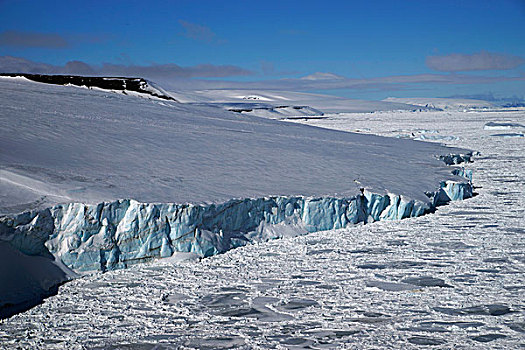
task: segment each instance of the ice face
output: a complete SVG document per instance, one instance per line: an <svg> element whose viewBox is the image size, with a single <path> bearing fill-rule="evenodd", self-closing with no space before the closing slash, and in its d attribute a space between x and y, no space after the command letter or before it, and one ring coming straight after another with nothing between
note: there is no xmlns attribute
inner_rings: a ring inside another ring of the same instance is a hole
<svg viewBox="0 0 525 350"><path fill-rule="evenodd" d="M28 212L1 220L2 234L1 238L25 254L43 256L56 256L67 266L76 271L98 270L103 271L121 268L152 259L169 257L175 252L189 252L205 257L221 253L246 244L279 238L285 235L295 235L347 227L354 224L386 220L398 220L422 215L447 202L472 197L472 188L469 182L449 182L442 182L439 190L427 194L431 202L423 202L392 194L379 194L364 190L362 195L347 198L323 197L280 196L251 199L234 199L221 204L200 205L165 203L141 203L134 200L121 200L93 205L81 203L62 204L43 211Z"/></svg>
<svg viewBox="0 0 525 350"><path fill-rule="evenodd" d="M463 168L464 167L460 167L453 170L452 173L455 175L465 178L471 182L472 182L472 178L473 174L472 170Z"/></svg>
<svg viewBox="0 0 525 350"><path fill-rule="evenodd" d="M472 154L468 153L470 154L453 154L443 155L439 156L439 159L443 161L445 164L450 165L454 165L458 164L471 162L472 156Z"/></svg>
<svg viewBox="0 0 525 350"><path fill-rule="evenodd" d="M276 106L268 104L254 103L218 103L217 106L221 106L230 111L260 117L275 119L283 119L313 117L319 118L324 115L321 111L308 106L286 105L278 105Z"/></svg>
<svg viewBox="0 0 525 350"><path fill-rule="evenodd" d="M500 134L496 134L490 135L494 137L511 138L521 138L525 137L525 134L521 133L504 133Z"/></svg>

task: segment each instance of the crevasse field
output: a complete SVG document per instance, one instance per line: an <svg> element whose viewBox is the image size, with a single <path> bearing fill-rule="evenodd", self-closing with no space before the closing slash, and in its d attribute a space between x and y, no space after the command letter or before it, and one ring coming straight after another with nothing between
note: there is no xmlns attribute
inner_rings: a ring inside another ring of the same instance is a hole
<svg viewBox="0 0 525 350"><path fill-rule="evenodd" d="M524 111L457 110L385 111L370 113L325 114L320 117L269 114L267 109L233 113L231 99L179 104L97 91L8 80L2 82L1 186L3 270L12 258L10 268L35 275L16 287L25 292L53 287L52 281L42 281L34 266L53 265L54 281L71 279L40 305L1 321L0 346L7 348L102 348L106 349L221 348L475 348L506 349L525 347L524 291L525 233ZM468 155L469 150L477 152L461 174L473 173L474 197L460 202L471 194L468 180L450 172L461 167L447 165L437 156Z"/></svg>

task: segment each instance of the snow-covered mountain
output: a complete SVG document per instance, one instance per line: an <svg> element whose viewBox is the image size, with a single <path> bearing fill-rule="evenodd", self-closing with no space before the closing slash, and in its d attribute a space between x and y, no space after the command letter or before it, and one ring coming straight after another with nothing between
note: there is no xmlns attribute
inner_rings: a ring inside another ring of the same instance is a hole
<svg viewBox="0 0 525 350"><path fill-rule="evenodd" d="M483 109L494 108L498 106L493 103L488 101L472 99L444 98L395 98L391 97L384 100L385 102L402 103L414 105L423 107L428 108L432 108L446 110L454 110L477 109Z"/></svg>
<svg viewBox="0 0 525 350"><path fill-rule="evenodd" d="M378 111L407 110L431 110L436 109L431 107L423 107L418 105L391 101L369 101L365 100L351 99L329 95L287 91L255 90L200 90L194 91L180 90L173 87L169 89L171 95L175 97L178 101L189 103L201 103L230 104L234 103L247 104L264 104L267 108L268 106L293 108L295 106L306 106L319 111L325 114L332 113L362 113ZM301 110L295 112L295 116L300 116Z"/></svg>
<svg viewBox="0 0 525 350"><path fill-rule="evenodd" d="M115 77L98 77L86 76L64 75L47 75L37 74L15 73L0 73L0 79L7 79L12 78L20 80L26 79L31 81L48 84L57 85L72 86L111 92L127 95L133 95L148 98L153 98L165 100L177 101L164 90L151 82L141 78Z"/></svg>

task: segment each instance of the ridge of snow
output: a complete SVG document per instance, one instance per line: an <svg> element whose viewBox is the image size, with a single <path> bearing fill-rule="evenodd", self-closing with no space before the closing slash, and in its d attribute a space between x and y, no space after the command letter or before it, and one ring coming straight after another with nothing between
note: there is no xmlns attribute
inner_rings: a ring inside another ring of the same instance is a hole
<svg viewBox="0 0 525 350"><path fill-rule="evenodd" d="M0 78L14 79L23 78L34 82L48 84L78 87L102 91L106 91L128 95L132 95L140 97L154 98L165 100L177 101L164 90L151 82L141 78L115 77L76 76L74 75L53 75L37 74L15 73L0 73Z"/></svg>
<svg viewBox="0 0 525 350"><path fill-rule="evenodd" d="M488 101L469 99L447 98L398 98L390 97L382 101L389 102L404 103L414 105L431 108L447 110L458 110L471 109L488 108L492 108L496 107L496 105Z"/></svg>
<svg viewBox="0 0 525 350"><path fill-rule="evenodd" d="M95 204L73 203L58 205L43 211L33 211L1 218L0 223L1 230L0 240L7 241L25 254L36 255L46 255L50 253L60 258L63 263L76 271L105 270L125 267L145 259L171 256L175 252L191 252L203 257L218 254L242 245L282 237L279 231L265 229L282 223L293 228L294 234L300 234L342 228L361 222L365 223L383 220L399 220L404 218L421 216L452 200L461 200L472 196L471 182L465 181L443 181L438 190L427 192L430 202L422 202L391 193L379 194L363 189L362 194L352 197L313 197L275 196L259 198L234 199L218 204L142 203L129 199Z"/></svg>

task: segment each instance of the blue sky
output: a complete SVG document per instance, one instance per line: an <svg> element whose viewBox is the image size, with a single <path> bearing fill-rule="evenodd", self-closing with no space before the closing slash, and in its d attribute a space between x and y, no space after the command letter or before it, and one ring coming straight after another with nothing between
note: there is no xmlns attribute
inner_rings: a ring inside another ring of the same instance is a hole
<svg viewBox="0 0 525 350"><path fill-rule="evenodd" d="M202 79L212 80L209 86L226 87L242 87L245 82L254 87L285 88L322 92L357 98L378 99L390 96L443 96L493 93L497 96L525 96L525 0L481 1L211 1L24 1L0 0L0 62L0 70L17 69L60 73L64 71L72 73L83 67L94 74L117 74L148 75L153 79L177 81L184 79L187 85L203 86ZM300 78L317 72L331 73L337 76L312 76L306 81ZM78 60L76 65L66 63Z"/></svg>

